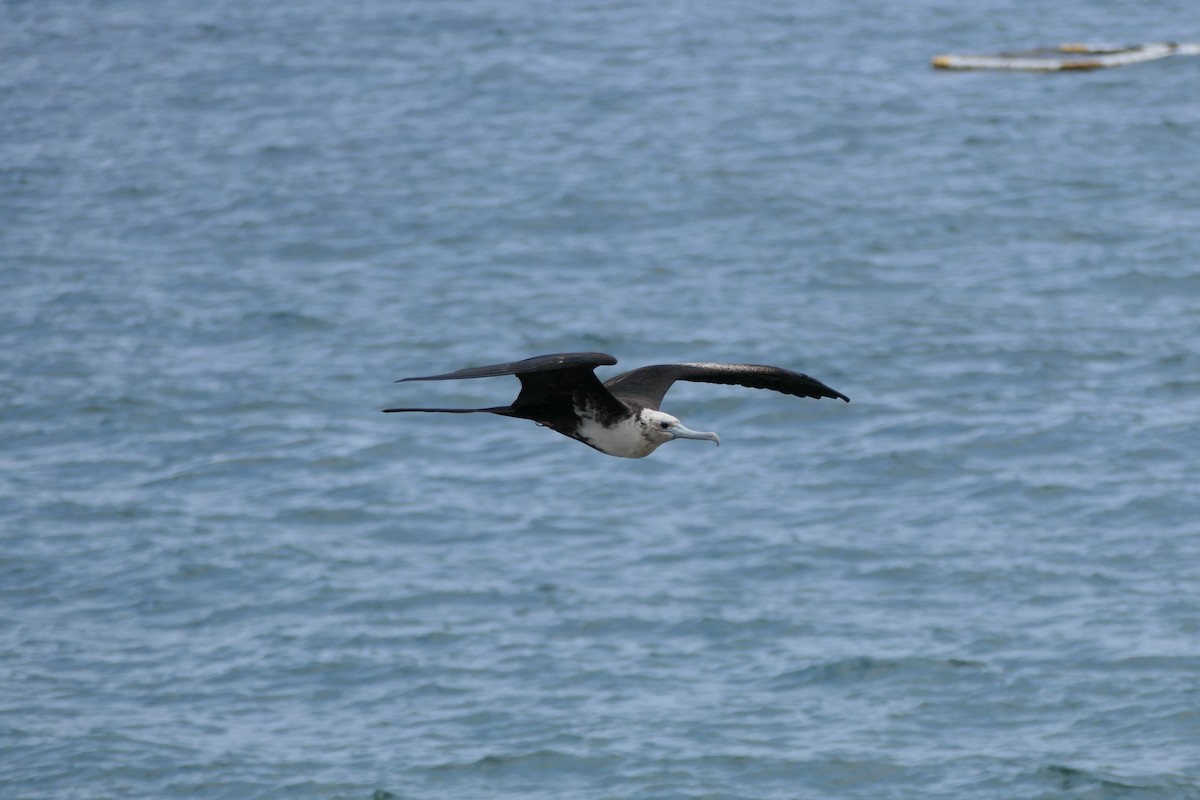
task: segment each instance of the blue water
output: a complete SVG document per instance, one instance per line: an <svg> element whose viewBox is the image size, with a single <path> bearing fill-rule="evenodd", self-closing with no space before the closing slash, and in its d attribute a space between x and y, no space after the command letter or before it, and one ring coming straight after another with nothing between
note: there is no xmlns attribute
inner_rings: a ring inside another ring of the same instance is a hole
<svg viewBox="0 0 1200 800"><path fill-rule="evenodd" d="M935 52L985 52L1070 41L1200 40L1192 2L689 2L288 2L5 2L0 7L0 796L7 798L635 799L688 798L1200 798L1200 102L1200 59L1178 58L1085 75L944 74L927 66ZM677 441L641 462L610 458L525 422L484 416L380 415L387 405L500 405L515 396L514 379L395 385L394 379L566 350L610 351L624 368L675 360L762 361L809 372L852 397L850 406L722 386L678 385L664 406L692 428L719 431L723 445Z"/></svg>

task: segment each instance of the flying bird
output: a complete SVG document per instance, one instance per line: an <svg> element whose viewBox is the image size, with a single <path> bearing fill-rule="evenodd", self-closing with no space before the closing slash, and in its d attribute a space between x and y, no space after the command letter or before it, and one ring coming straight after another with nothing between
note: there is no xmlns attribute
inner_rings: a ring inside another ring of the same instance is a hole
<svg viewBox="0 0 1200 800"><path fill-rule="evenodd" d="M720 443L717 433L689 430L676 417L658 410L664 396L676 381L734 384L808 398L837 398L849 403L849 398L810 376L778 367L752 364L686 363L645 366L616 376L602 383L593 371L596 367L618 363L611 354L587 352L544 355L509 363L463 369L445 374L401 379L395 382L466 379L512 375L520 380L521 390L511 405L470 409L444 408L387 408L385 412L486 413L531 420L609 455L628 458L644 458L664 443L677 439L698 439Z"/></svg>

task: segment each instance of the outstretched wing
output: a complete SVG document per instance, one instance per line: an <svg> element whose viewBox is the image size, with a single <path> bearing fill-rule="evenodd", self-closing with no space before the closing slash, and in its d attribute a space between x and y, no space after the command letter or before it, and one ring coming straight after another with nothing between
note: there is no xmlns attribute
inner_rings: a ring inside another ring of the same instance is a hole
<svg viewBox="0 0 1200 800"><path fill-rule="evenodd" d="M604 353L561 353L534 357L514 362L470 368L439 375L406 378L396 382L436 380L448 380L515 375L521 383L521 392L509 407L499 407L479 410L505 415L531 419L560 431L573 431L578 424L580 412L585 412L604 424L628 413L626 407L605 388L593 371L597 366L616 364L616 358ZM426 409L387 409L398 411L417 411ZM446 409L427 409L440 412Z"/></svg>
<svg viewBox="0 0 1200 800"><path fill-rule="evenodd" d="M698 363L686 363L647 366L616 376L603 384L617 399L658 410L664 396L677 380L746 386L750 388L765 389L799 397L818 398L839 398L849 403L849 398L808 375L774 366L746 364Z"/></svg>
<svg viewBox="0 0 1200 800"><path fill-rule="evenodd" d="M598 366L616 364L617 360L609 354L589 352L590 353L566 353L538 356L514 362L463 369L455 372L437 375L405 378L395 382L438 380L447 380L514 375L519 377L536 373L582 367L589 371Z"/></svg>

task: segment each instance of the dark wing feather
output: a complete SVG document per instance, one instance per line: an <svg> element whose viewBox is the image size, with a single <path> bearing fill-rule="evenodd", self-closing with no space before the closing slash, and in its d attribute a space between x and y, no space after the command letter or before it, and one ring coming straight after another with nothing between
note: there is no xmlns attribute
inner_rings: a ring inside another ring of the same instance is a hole
<svg viewBox="0 0 1200 800"><path fill-rule="evenodd" d="M646 366L617 376L603 384L619 400L658 410L664 396L677 380L746 386L750 388L766 389L794 396L813 398L839 398L849 403L849 398L808 375L774 366L745 364L697 363Z"/></svg>
<svg viewBox="0 0 1200 800"><path fill-rule="evenodd" d="M448 380L515 375L521 383L521 391L511 406L480 410L533 420L568 434L575 430L579 421L578 410L586 410L602 423L607 424L629 412L626 406L606 389L593 372L596 366L616 364L616 358L604 353L563 353L533 357L520 361L465 369L446 374L407 378L397 382L429 380ZM422 409L394 409L409 411Z"/></svg>
<svg viewBox="0 0 1200 800"><path fill-rule="evenodd" d="M602 353L563 353L532 357L520 361L463 369L455 372L437 375L405 378L395 382L435 380L447 380L514 375L518 376L573 367L584 367L590 370L598 366L616 364L617 360L613 356Z"/></svg>

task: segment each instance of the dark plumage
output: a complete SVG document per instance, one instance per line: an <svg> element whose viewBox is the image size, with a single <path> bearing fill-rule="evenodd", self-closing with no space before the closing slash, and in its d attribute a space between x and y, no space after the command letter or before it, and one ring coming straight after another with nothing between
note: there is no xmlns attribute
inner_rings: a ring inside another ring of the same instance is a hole
<svg viewBox="0 0 1200 800"><path fill-rule="evenodd" d="M618 375L601 384L594 372L595 367L618 363L614 357L601 353L566 353L534 357L516 362L464 369L440 375L407 378L400 381L449 380L514 375L520 380L521 390L511 405L473 409L429 408L388 408L386 412L488 413L531 420L615 457L643 457L667 441L680 437L720 441L715 433L692 432L673 417L658 410L667 391L678 380L747 386L807 398L837 398L849 402L849 398L808 375L772 366L746 364L690 363L646 366Z"/></svg>

